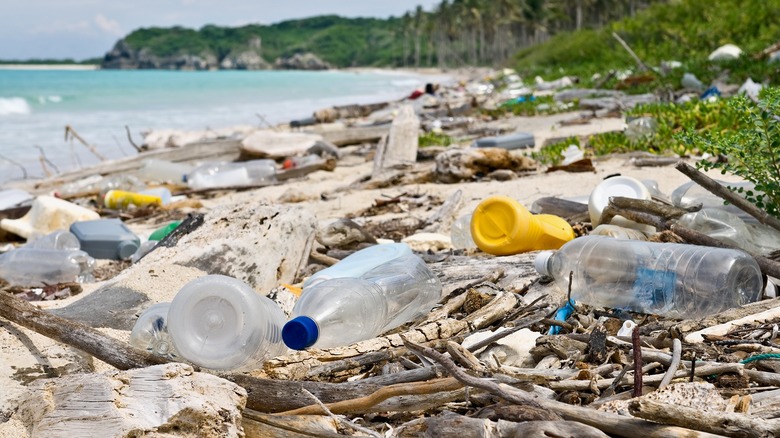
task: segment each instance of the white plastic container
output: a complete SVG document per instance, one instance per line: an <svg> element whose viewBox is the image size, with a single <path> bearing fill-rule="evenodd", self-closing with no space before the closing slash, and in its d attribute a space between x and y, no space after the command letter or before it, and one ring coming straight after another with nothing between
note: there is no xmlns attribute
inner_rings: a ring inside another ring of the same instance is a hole
<svg viewBox="0 0 780 438"><path fill-rule="evenodd" d="M744 251L699 246L614 239L602 236L587 236L572 240L556 252L541 252L534 261L538 272L553 277L559 289L566 291L569 286L569 273L573 271L571 294L574 300L586 304L660 315L675 318L699 318L759 300L763 286L761 272L755 260Z"/></svg>
<svg viewBox="0 0 780 438"><path fill-rule="evenodd" d="M187 175L186 181L190 188L197 190L201 189L261 185L267 183L272 183L276 181L276 166L273 160L264 159L241 162L208 163L198 167Z"/></svg>
<svg viewBox="0 0 780 438"><path fill-rule="evenodd" d="M442 287L438 279L420 258L411 253L394 259L363 274L358 278L336 278L320 282L304 291L293 309L292 318L283 328L282 336L288 347L300 350L311 347L324 348L346 345L378 336L382 333L425 315L440 299Z"/></svg>
<svg viewBox="0 0 780 438"><path fill-rule="evenodd" d="M42 286L46 284L52 284L72 282L86 282L92 280L92 274L95 264L95 260L83 251L75 250L41 249L21 247L0 255L0 277L12 285L29 286Z"/></svg>
<svg viewBox="0 0 780 438"><path fill-rule="evenodd" d="M44 235L60 229L67 229L74 223L79 221L96 220L101 217L94 211L63 200L49 196L38 196L32 204L31 209L21 219L0 219L0 228L25 238L29 238L35 235Z"/></svg>
<svg viewBox="0 0 780 438"><path fill-rule="evenodd" d="M375 245L356 252L345 258L334 265L318 272L309 277L304 283L304 291L321 282L331 279L349 277L356 278L381 265L400 257L412 254L412 250L407 244L401 243L392 243L388 244Z"/></svg>
<svg viewBox="0 0 780 438"><path fill-rule="evenodd" d="M625 197L637 199L651 200L650 190L640 181L634 178L623 176L618 176L604 180L592 191L588 201L588 208L591 222L594 227L599 226L603 210L609 205L609 199L612 197ZM620 216L615 216L612 220L612 224L628 228L637 229L647 233L651 233L655 232L655 228L651 226L636 223Z"/></svg>
<svg viewBox="0 0 780 438"><path fill-rule="evenodd" d="M471 220L473 216L473 212L460 217L452 225L450 234L452 245L455 249L473 249L477 248L477 244L474 241L471 232Z"/></svg>
<svg viewBox="0 0 780 438"><path fill-rule="evenodd" d="M235 278L219 275L209 275L192 281L183 287L172 300L168 315L168 331L180 356L190 362L205 368L224 370L249 370L258 368L264 361L284 353L287 349L282 341L281 330L285 320L285 315L276 303L254 291L250 286Z"/></svg>
<svg viewBox="0 0 780 438"><path fill-rule="evenodd" d="M135 324L130 334L130 344L134 347L152 354L168 358L173 361L179 359L178 351L177 353L167 329L167 320L170 303L159 303L150 307L141 314Z"/></svg>
<svg viewBox="0 0 780 438"><path fill-rule="evenodd" d="M592 230L588 235L599 236L606 236L619 239L636 240L647 240L647 236L641 231L635 229L622 227L616 225L606 224L601 224Z"/></svg>

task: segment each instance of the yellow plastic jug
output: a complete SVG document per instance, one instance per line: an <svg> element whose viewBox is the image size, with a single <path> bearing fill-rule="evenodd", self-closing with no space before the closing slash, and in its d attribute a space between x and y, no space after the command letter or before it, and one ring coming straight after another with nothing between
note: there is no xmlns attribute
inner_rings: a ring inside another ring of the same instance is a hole
<svg viewBox="0 0 780 438"><path fill-rule="evenodd" d="M565 220L557 216L545 214L533 215L522 205L514 199L504 196L493 196L482 201L476 208L472 217L471 226L472 237L477 245L482 251L495 255L509 255L538 250L548 250L559 249L562 245L575 237L573 229Z"/></svg>
<svg viewBox="0 0 780 438"><path fill-rule="evenodd" d="M156 196L118 190L109 190L104 197L104 204L107 208L116 209L125 209L132 205L138 207L142 207L150 205L161 205L162 201L160 197Z"/></svg>

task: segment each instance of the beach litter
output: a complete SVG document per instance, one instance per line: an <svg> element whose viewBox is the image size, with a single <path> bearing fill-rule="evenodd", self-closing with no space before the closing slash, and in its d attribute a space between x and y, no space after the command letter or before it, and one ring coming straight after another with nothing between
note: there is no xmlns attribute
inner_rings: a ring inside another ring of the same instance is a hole
<svg viewBox="0 0 780 438"><path fill-rule="evenodd" d="M682 160L663 167L639 166L645 155L594 158L586 143L563 143L569 173L555 172L532 156L549 137L569 138L619 130L624 118L602 119L657 96L630 96L616 90L576 89L573 78L536 82L536 99L580 103L577 111L531 117L487 115L515 93L532 89L516 73L509 71L423 92L417 99L327 108L289 125L173 140L160 134L152 151L22 186L34 198L4 205L1 241L15 248L0 257L0 279L4 256L55 242L67 229L74 232L80 249L67 245L46 251L80 251L121 260L97 260L93 278L56 279L34 284L0 283L0 380L6 389L0 400L0 435L27 436L166 434L172 436L406 436L491 433L495 436L637 436L662 436L701 433L762 436L780 433L776 418L780 381L776 363L779 316L776 298L764 299L762 275L780 279L780 265L771 256L780 246L774 225ZM170 192L170 202L117 202L164 188ZM453 142L423 147L418 139L426 131L448 136ZM686 253L702 263L723 264L715 273L701 264L685 270ZM712 283L733 270L747 279L736 284ZM639 137L658 129L636 118ZM36 256L22 266L39 266L55 257ZM493 147L469 147L492 136ZM506 146L522 137L524 148Z"/></svg>

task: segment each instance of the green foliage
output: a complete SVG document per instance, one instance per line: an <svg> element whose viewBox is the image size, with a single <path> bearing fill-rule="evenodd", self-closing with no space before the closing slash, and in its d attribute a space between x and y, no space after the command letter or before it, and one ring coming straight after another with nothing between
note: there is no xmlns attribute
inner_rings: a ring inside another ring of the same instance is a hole
<svg viewBox="0 0 780 438"><path fill-rule="evenodd" d="M558 165L563 159L562 152L567 149L571 145L575 145L580 148L580 142L578 137L569 137L559 142L543 147L538 151L532 152L531 157L535 160L546 165Z"/></svg>
<svg viewBox="0 0 780 438"><path fill-rule="evenodd" d="M524 97L507 101L503 103L496 109L491 110L483 109L483 113L489 115L495 119L507 114L512 114L518 116L530 116L552 114L576 110L578 106L577 102L567 104L555 101L552 96L540 96L532 97L524 96Z"/></svg>
<svg viewBox="0 0 780 438"><path fill-rule="evenodd" d="M680 0L655 4L631 17L613 22L600 29L560 33L545 43L520 51L514 59L518 71L528 74L569 74L578 75L587 80L593 72L605 73L611 69L635 68L635 62L611 35L615 32L623 38L642 60L651 65L657 65L666 60L678 60L683 62L687 70L695 73L703 82L708 83L723 70L729 69L731 82L740 82L751 76L756 80L778 82L778 67L762 62L751 62L748 55L738 61L717 64L719 68L712 69L707 57L713 50L726 43L736 44L748 54L756 53L776 41L780 31L780 20L774 19L780 15L780 0L747 0L736 2L729 0ZM648 86L656 87L666 82L679 86L681 71Z"/></svg>
<svg viewBox="0 0 780 438"><path fill-rule="evenodd" d="M438 146L448 146L454 143L454 139L446 134L433 132L427 132L419 135L419 147Z"/></svg>
<svg viewBox="0 0 780 438"><path fill-rule="evenodd" d="M180 28L145 28L134 31L125 38L126 43L133 49L145 48L157 56L210 53L221 59L231 53L249 49L254 41L260 44L259 54L270 63L279 57L286 57L298 53L311 52L337 67L364 66L383 66L396 64L395 60L401 57L401 42L396 38L399 19L345 18L332 15L297 20L290 20L271 25L248 25L234 28L208 25L198 30Z"/></svg>
<svg viewBox="0 0 780 438"><path fill-rule="evenodd" d="M740 124L740 129L728 130L707 129L703 134L689 129L679 135L680 140L689 146L714 155L726 156L726 161L710 162L705 160L697 162L697 167L705 169L719 169L722 174L728 173L733 174L753 183L757 192L763 192L763 197L752 191L747 191L741 188L737 190L751 202L776 217L780 217L780 123L776 118L780 111L780 88L769 88L762 92L758 104L742 96L729 100L729 108L736 113Z"/></svg>
<svg viewBox="0 0 780 438"><path fill-rule="evenodd" d="M694 133L715 132L721 133L739 129L743 126L740 121L739 115L726 100L719 99L714 101L705 101L695 100L681 105L660 103L639 106L627 112L627 119L641 118L652 118L653 122L652 134L645 136L639 136L630 139L624 132L610 132L591 136L588 143L595 155L604 155L612 153L622 153L636 151L646 151L657 154L672 154L683 156L701 151L692 149L690 144L679 141L678 134L686 130Z"/></svg>

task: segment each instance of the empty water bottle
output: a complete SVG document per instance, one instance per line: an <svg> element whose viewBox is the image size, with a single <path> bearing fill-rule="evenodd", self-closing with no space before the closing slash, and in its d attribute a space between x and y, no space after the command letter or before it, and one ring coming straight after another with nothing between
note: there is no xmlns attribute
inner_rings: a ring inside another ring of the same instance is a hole
<svg viewBox="0 0 780 438"><path fill-rule="evenodd" d="M130 344L137 348L159 356L165 357L174 361L178 359L178 354L175 349L171 338L168 332L167 327L168 312L170 307L170 303L159 303L150 307L140 315L133 328L130 335Z"/></svg>
<svg viewBox="0 0 780 438"><path fill-rule="evenodd" d="M477 248L471 233L471 222L473 214L470 213L459 218L453 223L450 236L452 244L455 249L470 249Z"/></svg>
<svg viewBox="0 0 780 438"><path fill-rule="evenodd" d="M92 280L92 273L96 261L84 251L74 250L45 249L21 247L0 255L0 278L13 285L30 286L42 286L46 284L52 284L74 282L86 282Z"/></svg>
<svg viewBox="0 0 780 438"><path fill-rule="evenodd" d="M688 228L698 231L721 241L753 253L766 255L780 248L780 231L766 225L752 221L746 222L739 216L727 210L719 208L702 208L700 211L686 214L677 219L679 224Z"/></svg>
<svg viewBox="0 0 780 438"><path fill-rule="evenodd" d="M538 255L535 264L539 273L553 277L561 290L569 289L569 273L573 271L571 293L573 300L586 304L660 315L676 318L699 318L758 300L763 287L761 273L756 261L744 251L689 245L615 239L603 236L586 236L569 242L556 252L545 251Z"/></svg>
<svg viewBox="0 0 780 438"><path fill-rule="evenodd" d="M276 303L254 291L250 286L235 278L219 275L209 275L192 281L184 286L173 299L168 314L168 331L180 356L191 363L207 368L225 370L245 370L254 369L267 360L282 354L286 351L280 331L285 321L285 315Z"/></svg>
<svg viewBox="0 0 780 438"><path fill-rule="evenodd" d="M78 238L72 233L66 230L58 230L48 234L39 236L33 235L31 239L25 246L25 248L49 249L64 250L80 250L81 248Z"/></svg>
<svg viewBox="0 0 780 438"><path fill-rule="evenodd" d="M276 166L273 160L264 159L241 162L208 163L198 167L187 175L186 181L191 189L201 189L244 186L261 185L265 183L272 183L276 181Z"/></svg>
<svg viewBox="0 0 780 438"><path fill-rule="evenodd" d="M438 279L420 258L413 254L406 254L379 265L357 277L335 278L323 281L304 289L292 312L293 319L286 323L281 334L288 347L300 350L310 347L323 348L345 345L372 338L426 314L440 299L442 286Z"/></svg>

